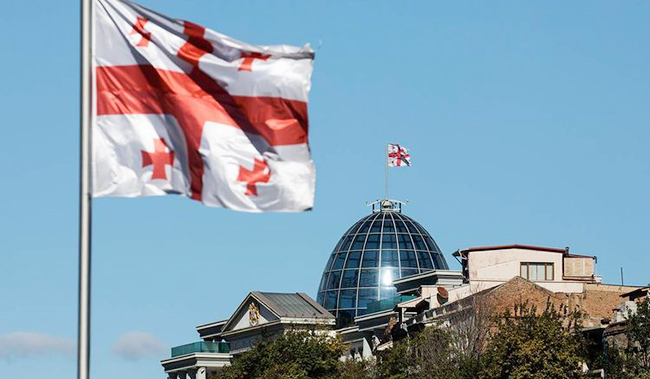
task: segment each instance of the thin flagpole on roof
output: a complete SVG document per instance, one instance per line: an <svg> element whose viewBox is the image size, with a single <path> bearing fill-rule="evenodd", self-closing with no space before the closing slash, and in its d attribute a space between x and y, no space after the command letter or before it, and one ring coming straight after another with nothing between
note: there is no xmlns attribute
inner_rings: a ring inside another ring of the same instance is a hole
<svg viewBox="0 0 650 379"><path fill-rule="evenodd" d="M386 145L385 166L385 199L389 199L389 190L388 192L389 182L388 178L389 170L389 163L390 145L388 142Z"/></svg>
<svg viewBox="0 0 650 379"><path fill-rule="evenodd" d="M94 0L81 0L81 40L80 63L81 72L80 79L80 169L79 248L78 327L78 379L89 379L90 326L90 285L91 263L91 205L90 172L91 150L91 121L92 99L91 88L92 28L92 4Z"/></svg>

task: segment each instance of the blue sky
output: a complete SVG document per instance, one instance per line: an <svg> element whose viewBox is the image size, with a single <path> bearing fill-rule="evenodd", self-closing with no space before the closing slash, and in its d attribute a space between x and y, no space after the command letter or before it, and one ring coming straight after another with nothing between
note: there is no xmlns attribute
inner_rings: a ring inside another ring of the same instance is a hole
<svg viewBox="0 0 650 379"><path fill-rule="evenodd" d="M624 268L626 284L647 284L650 247L647 218L650 211L650 77L649 73L650 3L642 1L449 2L411 1L273 1L141 0L142 4L167 15L190 20L242 40L258 44L312 44L317 51L310 104L311 144L317 169L317 193L314 211L302 214L247 214L205 207L184 198L100 199L94 202L92 345L92 379L165 377L158 360L169 357L169 347L195 341L195 325L228 317L249 290L306 292L313 296L329 253L346 228L370 211L363 205L383 193L383 155L386 141L396 141L411 149L414 167L391 170L391 197L410 200L405 212L424 225L439 243L452 267L458 267L450 254L461 247L516 243L571 248L571 252L598 255L598 271L607 283L618 283L620 266ZM0 110L3 116L0 240L0 369L5 377L71 378L77 372L69 341L76 339L78 138L78 3L37 0L5 3L0 14L1 72ZM124 351L120 346L145 334L152 338L142 351Z"/></svg>

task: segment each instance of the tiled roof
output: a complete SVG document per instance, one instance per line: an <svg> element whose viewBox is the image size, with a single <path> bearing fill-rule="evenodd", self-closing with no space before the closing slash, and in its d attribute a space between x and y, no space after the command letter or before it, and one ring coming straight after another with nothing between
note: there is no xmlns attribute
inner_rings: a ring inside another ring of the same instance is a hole
<svg viewBox="0 0 650 379"><path fill-rule="evenodd" d="M282 317L291 317L293 318L304 317L330 319L334 319L334 316L304 293L279 293L261 292L255 291L252 294L279 316Z"/></svg>

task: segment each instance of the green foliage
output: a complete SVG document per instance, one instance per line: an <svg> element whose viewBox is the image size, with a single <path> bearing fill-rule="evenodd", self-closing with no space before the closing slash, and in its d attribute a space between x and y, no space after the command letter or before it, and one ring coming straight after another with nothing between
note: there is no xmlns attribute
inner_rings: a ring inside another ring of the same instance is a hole
<svg viewBox="0 0 650 379"><path fill-rule="evenodd" d="M297 379L322 379L335 378L339 367L339 357L344 353L344 348L338 339L321 336L308 332L300 331L286 333L273 340L264 340L255 345L253 349L238 356L230 367L226 368L213 379Z"/></svg>
<svg viewBox="0 0 650 379"><path fill-rule="evenodd" d="M358 360L350 359L352 360L347 360L339 364L339 373L336 379L373 379L377 378L376 367L374 359L370 359Z"/></svg>
<svg viewBox="0 0 650 379"><path fill-rule="evenodd" d="M513 315L508 310L498 317L497 332L490 340L486 351L483 357L484 366L481 371L480 377L486 379L572 379L581 377L582 349L583 343L578 332L580 325L580 318L579 314L562 315L549 305L539 316L535 307L522 304L515 307Z"/></svg>
<svg viewBox="0 0 650 379"><path fill-rule="evenodd" d="M394 343L393 348L379 353L376 368L376 379L475 379L479 368L478 361L455 347L454 339L458 337L454 330L430 327L414 337Z"/></svg>
<svg viewBox="0 0 650 379"><path fill-rule="evenodd" d="M259 343L251 350L238 356L232 365L211 379L475 379L582 379L582 362L587 360L589 347L581 336L581 315L577 313L567 314L562 308L558 311L549 305L541 314L535 307L523 304L489 319L491 324L475 320L446 327L430 327L418 334L393 343L393 347L377 353L376 359L339 361L347 348L337 339L308 332L292 332ZM650 379L650 302L639 303L637 313L629 317L626 332L629 343L622 347L613 345L607 346L600 367L604 367L610 379ZM473 340L472 335L490 328L489 338Z"/></svg>
<svg viewBox="0 0 650 379"><path fill-rule="evenodd" d="M629 340L628 348L631 355L638 361L640 370L641 369L650 371L650 302L647 297L643 302L639 303L637 307L637 311L633 314L629 315L626 329L626 333Z"/></svg>
<svg viewBox="0 0 650 379"><path fill-rule="evenodd" d="M616 379L650 379L650 301L647 299L637 305L637 312L629 314L625 331L627 340L627 344L620 346L615 343L610 343L606 346L604 355L605 361L604 366L609 378Z"/></svg>
<svg viewBox="0 0 650 379"><path fill-rule="evenodd" d="M377 355L377 379L408 379L412 364L411 350L409 344L409 340L405 340L397 343L394 343L392 348L381 351Z"/></svg>

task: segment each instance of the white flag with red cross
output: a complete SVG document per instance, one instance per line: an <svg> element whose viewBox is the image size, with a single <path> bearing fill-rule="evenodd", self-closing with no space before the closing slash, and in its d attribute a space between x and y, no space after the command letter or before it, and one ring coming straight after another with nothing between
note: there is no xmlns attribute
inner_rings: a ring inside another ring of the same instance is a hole
<svg viewBox="0 0 650 379"><path fill-rule="evenodd" d="M398 144L388 144L388 154L387 161L389 167L404 166L411 166L411 158L409 154L407 149L402 146Z"/></svg>
<svg viewBox="0 0 650 379"><path fill-rule="evenodd" d="M94 22L93 61L92 184L94 197L111 196L130 197L181 194L200 201L206 205L245 211L301 211L310 209L314 203L315 171L308 143L308 123L307 104L314 54L309 46L297 47L285 45L257 46L238 41L190 22L172 19L125 0L94 0Z"/></svg>

